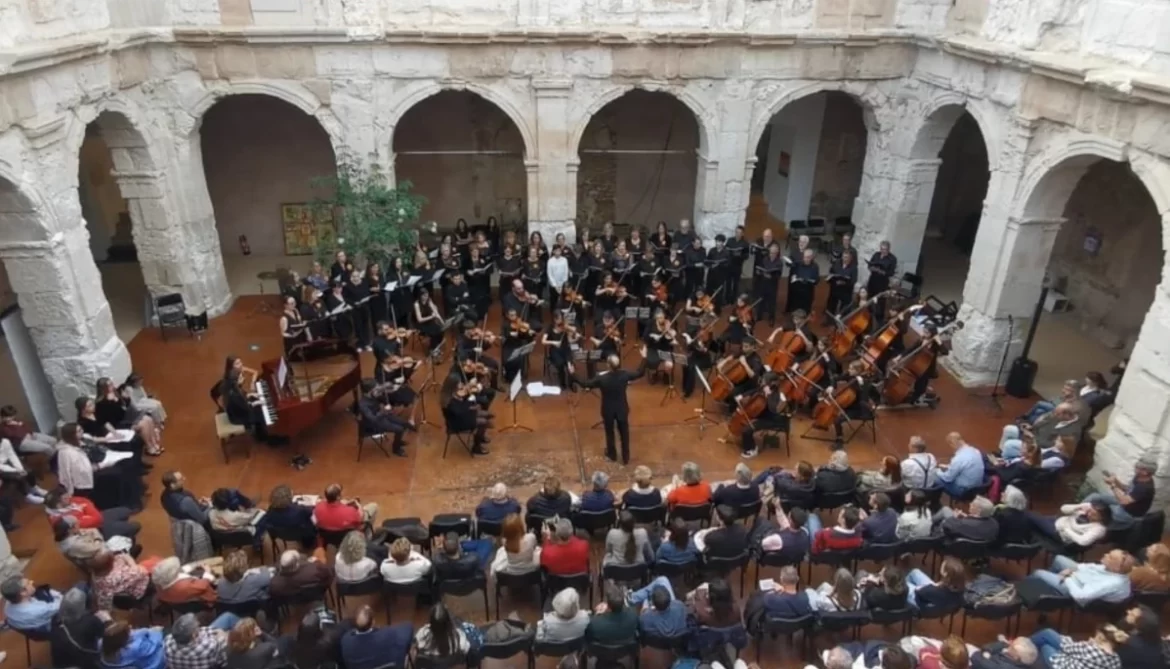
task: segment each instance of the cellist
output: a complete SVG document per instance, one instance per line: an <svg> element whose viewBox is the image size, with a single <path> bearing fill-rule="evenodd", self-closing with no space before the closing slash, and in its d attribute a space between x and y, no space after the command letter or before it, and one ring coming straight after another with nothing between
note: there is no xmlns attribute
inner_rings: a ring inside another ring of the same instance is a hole
<svg viewBox="0 0 1170 669"><path fill-rule="evenodd" d="M757 351L756 341L752 338L747 338L742 343L742 353L736 358L725 357L717 363L717 368L726 372L726 365L730 364L742 366L747 374L745 380L733 388L731 395L727 400L729 408L735 410L735 396L744 395L758 388L759 380L767 371L762 360Z"/></svg>
<svg viewBox="0 0 1170 669"><path fill-rule="evenodd" d="M755 457L758 453L754 438L754 432L764 430L772 430L787 431L789 426L790 414L786 413L786 398L778 389L780 377L771 371L761 376L761 386L759 392L763 393L766 399L767 405L763 412L748 423L741 436L741 457L748 459ZM745 396L739 395L734 398L737 404L745 400Z"/></svg>
<svg viewBox="0 0 1170 669"><path fill-rule="evenodd" d="M799 309L792 312L792 322L793 326L791 330L803 339L805 343L802 351L794 357L794 362L802 362L810 358L817 349L818 337L810 328L808 322L808 314L804 311ZM767 339L768 343L773 343L777 335L785 331L783 327L774 330Z"/></svg>
<svg viewBox="0 0 1170 669"><path fill-rule="evenodd" d="M873 363L883 374L887 368L888 361L894 357L902 354L906 351L905 339L910 327L910 317L916 312L921 309L923 305L919 303L907 307L899 311L893 309L892 303L890 309L890 316L883 328L896 328L896 333L890 343L877 358ZM881 333L880 329L875 337Z"/></svg>
<svg viewBox="0 0 1170 669"><path fill-rule="evenodd" d="M938 377L937 365L939 357L949 353L950 347L938 335L938 327L928 321L924 326L924 338L921 345L931 348L932 359L927 371L916 379L912 393L907 399L906 404L923 406L934 408L939 402L939 398L936 392L930 386L930 381ZM902 359L902 354L890 359L890 368L895 368Z"/></svg>
<svg viewBox="0 0 1170 669"><path fill-rule="evenodd" d="M848 406L842 407L844 412L838 411L833 423L833 428L835 435L833 450L843 450L843 426L853 420L870 420L874 418L875 404L879 397L878 390L869 379L865 376L866 368L863 362L856 360L849 364L847 375L837 380L831 389L826 388L831 397L835 397L847 388L852 387L856 392L857 400ZM833 402L833 399L825 398L821 402L827 401Z"/></svg>

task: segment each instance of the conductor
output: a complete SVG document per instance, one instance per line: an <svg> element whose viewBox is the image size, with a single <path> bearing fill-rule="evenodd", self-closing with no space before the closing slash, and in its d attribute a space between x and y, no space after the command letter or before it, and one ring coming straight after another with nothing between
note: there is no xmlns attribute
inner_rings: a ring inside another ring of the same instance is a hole
<svg viewBox="0 0 1170 669"><path fill-rule="evenodd" d="M620 368L620 357L611 354L606 360L607 368L595 377L579 383L588 388L598 388L601 392L601 412L604 425L606 444L605 458L616 462L615 439L615 424L621 437L622 463L629 464L629 407L627 399L627 388L630 383L644 376L646 369L646 350L644 346L640 351L644 359L635 373Z"/></svg>

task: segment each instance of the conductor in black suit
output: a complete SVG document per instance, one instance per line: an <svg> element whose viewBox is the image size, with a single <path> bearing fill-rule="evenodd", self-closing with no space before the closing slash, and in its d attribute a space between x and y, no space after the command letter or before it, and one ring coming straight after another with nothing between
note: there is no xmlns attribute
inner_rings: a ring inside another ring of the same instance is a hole
<svg viewBox="0 0 1170 669"><path fill-rule="evenodd" d="M606 359L608 368L593 378L579 383L588 388L598 388L601 392L601 413L604 424L606 443L605 457L612 461L616 461L615 440L615 424L621 436L622 464L629 464L629 405L627 399L627 388L630 383L644 376L646 369L644 346L641 350L643 360L636 372L630 372L620 368L620 358L616 355L611 355Z"/></svg>

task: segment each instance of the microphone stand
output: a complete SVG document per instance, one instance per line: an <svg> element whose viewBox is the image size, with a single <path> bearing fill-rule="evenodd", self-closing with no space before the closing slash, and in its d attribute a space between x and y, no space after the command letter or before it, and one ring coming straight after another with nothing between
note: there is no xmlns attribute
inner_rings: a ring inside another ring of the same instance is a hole
<svg viewBox="0 0 1170 669"><path fill-rule="evenodd" d="M437 427L432 423L427 419L426 402L426 392L435 386L435 352L441 350L442 346L442 340L427 357L429 364L428 374L417 394L419 400L421 415L416 426L420 427L422 426Z"/></svg>

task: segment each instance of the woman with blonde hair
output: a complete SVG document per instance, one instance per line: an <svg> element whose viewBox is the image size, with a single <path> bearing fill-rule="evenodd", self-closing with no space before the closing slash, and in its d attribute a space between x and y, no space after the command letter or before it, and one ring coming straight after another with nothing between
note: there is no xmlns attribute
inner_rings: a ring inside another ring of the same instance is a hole
<svg viewBox="0 0 1170 669"><path fill-rule="evenodd" d="M827 582L818 587L812 602L814 610L825 612L856 611L864 607L864 599L853 575L848 569L840 568L835 573L832 584Z"/></svg>
<svg viewBox="0 0 1170 669"><path fill-rule="evenodd" d="M504 520L501 527L501 544L491 565L491 573L522 574L537 570L540 566L540 549L535 535L527 530L524 519L518 514L509 514Z"/></svg>
<svg viewBox="0 0 1170 669"><path fill-rule="evenodd" d="M653 474L651 469L644 465L640 465L635 468L633 475L634 479L634 485L621 496L624 507L645 508L651 508L661 506L663 502L663 497L661 491L653 485Z"/></svg>
<svg viewBox="0 0 1170 669"><path fill-rule="evenodd" d="M339 582L350 583L364 581L378 570L378 564L374 560L367 556L367 542L364 534L358 531L350 531L344 537L338 549L334 565L334 571Z"/></svg>
<svg viewBox="0 0 1170 669"><path fill-rule="evenodd" d="M272 576L272 569L268 567L250 568L247 554L241 550L235 550L228 554L224 561L222 576L215 585L219 601L223 603L234 604L268 600L268 589Z"/></svg>
<svg viewBox="0 0 1170 669"><path fill-rule="evenodd" d="M419 580L431 572L432 564L430 560L416 551L410 541L404 537L400 537L393 542L390 548L389 557L383 561L380 567L380 572L386 581L392 583L409 583Z"/></svg>
<svg viewBox="0 0 1170 669"><path fill-rule="evenodd" d="M1132 587L1135 592L1165 592L1170 591L1170 547L1163 543L1154 543L1145 550L1145 561L1140 565L1133 568L1130 573L1130 579Z"/></svg>
<svg viewBox="0 0 1170 669"><path fill-rule="evenodd" d="M281 655L276 642L262 630L255 619L246 617L239 620L228 634L227 645L228 645L225 669L273 669L286 666L286 661Z"/></svg>

